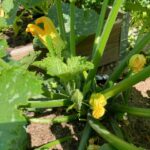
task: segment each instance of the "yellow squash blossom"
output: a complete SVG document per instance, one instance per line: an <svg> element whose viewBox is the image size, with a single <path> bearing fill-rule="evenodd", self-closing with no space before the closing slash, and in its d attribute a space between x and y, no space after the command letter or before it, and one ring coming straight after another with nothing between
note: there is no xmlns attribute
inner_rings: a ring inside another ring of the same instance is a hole
<svg viewBox="0 0 150 150"><path fill-rule="evenodd" d="M89 102L93 110L92 115L93 117L97 119L101 118L104 114L105 112L105 108L104 107L107 103L106 99L103 94L97 93L93 93L90 98L90 101Z"/></svg>
<svg viewBox="0 0 150 150"><path fill-rule="evenodd" d="M136 54L132 56L129 61L129 68L135 73L139 72L141 69L142 71L142 69L146 63L146 59L144 55L140 54Z"/></svg>
<svg viewBox="0 0 150 150"><path fill-rule="evenodd" d="M62 40L57 31L52 21L47 17L43 17L45 16L41 17L36 20L35 19L35 24L28 24L27 29L26 27L26 32L30 32L33 36L38 36L38 37L47 48L48 46L48 44L46 38L49 36L51 38L54 49L62 51L60 50L64 49L65 45L64 41ZM42 28L39 26L37 25L42 24L43 24L43 28Z"/></svg>

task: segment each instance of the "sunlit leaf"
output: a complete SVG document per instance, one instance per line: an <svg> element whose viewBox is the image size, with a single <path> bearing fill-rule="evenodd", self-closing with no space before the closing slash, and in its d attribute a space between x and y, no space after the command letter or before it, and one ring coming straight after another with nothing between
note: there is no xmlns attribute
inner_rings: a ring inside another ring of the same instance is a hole
<svg viewBox="0 0 150 150"><path fill-rule="evenodd" d="M85 57L83 57L77 56L79 57L74 57L68 58L66 63L62 62L64 61L60 59L55 57L49 57L41 61L35 62L34 65L39 67L43 69L46 69L48 74L52 76L56 76L60 78L64 81L68 81L71 80L77 76L78 74L83 72L84 71L92 69L94 67L92 63L87 61Z"/></svg>

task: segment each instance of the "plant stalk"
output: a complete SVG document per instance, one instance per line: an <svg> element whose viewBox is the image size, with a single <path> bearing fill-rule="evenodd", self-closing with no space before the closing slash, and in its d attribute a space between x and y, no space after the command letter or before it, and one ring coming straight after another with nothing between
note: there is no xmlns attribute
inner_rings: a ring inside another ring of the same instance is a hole
<svg viewBox="0 0 150 150"><path fill-rule="evenodd" d="M108 4L109 0L107 0L103 1L103 2L100 14L98 22L98 26L97 27L95 39L92 53L94 53L91 55L95 55L94 54L96 50L96 46L97 48L100 39L100 35L101 35L104 23L105 16Z"/></svg>
<svg viewBox="0 0 150 150"><path fill-rule="evenodd" d="M52 118L39 118L41 119L37 118L32 118L31 117L30 122L37 123L47 124L54 123L52 124L59 123L70 122L78 119L78 114L74 114L76 115L62 116L60 116Z"/></svg>
<svg viewBox="0 0 150 150"><path fill-rule="evenodd" d="M138 41L133 50L123 59L119 65L119 66L116 67L110 77L107 83L106 84L107 86L108 82L115 82L119 77L124 70L125 68L128 64L128 62L132 55L139 53L145 46L150 40L150 33L148 33L139 41Z"/></svg>
<svg viewBox="0 0 150 150"><path fill-rule="evenodd" d="M148 76L149 78L150 72L150 66L147 66L147 67L143 69L143 70L138 73L137 73L134 75L127 78L115 85L103 91L102 94L104 94L106 98L107 99L108 99L121 92L126 90L130 87L134 85L140 81L146 79Z"/></svg>
<svg viewBox="0 0 150 150"><path fill-rule="evenodd" d="M89 116L89 120L88 121L91 127L103 138L117 149L120 150L120 149L123 150L144 150L143 148L139 148L133 145L128 143L125 141L124 141L111 133L97 120L90 117Z"/></svg>
<svg viewBox="0 0 150 150"><path fill-rule="evenodd" d="M66 33L64 24L63 15L62 8L62 4L61 0L56 0L56 5L57 13L58 21L60 29L61 36L64 41L67 41L66 37Z"/></svg>
<svg viewBox="0 0 150 150"><path fill-rule="evenodd" d="M28 103L28 107L31 108L48 108L59 107L68 106L73 103L69 100L67 99L57 99L59 100L55 100L41 101L29 101Z"/></svg>
<svg viewBox="0 0 150 150"><path fill-rule="evenodd" d="M75 56L76 55L75 40L75 2L74 1L70 1L70 46L71 56Z"/></svg>
<svg viewBox="0 0 150 150"><path fill-rule="evenodd" d="M95 53L93 53L92 61L94 65L94 69L90 70L89 75L88 73L87 83L86 81L83 89L85 95L89 90L91 87L91 85L93 81L94 77L96 74L97 70L99 66L100 61L103 55L104 50L109 37L110 33L112 29L118 14L119 10L119 8L120 8L123 1L124 0L115 0L114 4L113 5L112 9L109 15L105 25L102 33L96 48Z"/></svg>
<svg viewBox="0 0 150 150"><path fill-rule="evenodd" d="M41 150L44 149L42 150L46 149L53 148L57 145L62 143L63 142L70 140L74 137L72 136L67 136L62 138L61 138L50 142L38 148L34 149L35 150Z"/></svg>
<svg viewBox="0 0 150 150"><path fill-rule="evenodd" d="M113 111L115 111L119 112L117 111L122 112L127 112L128 114L140 117L148 117L149 119L150 115L150 109L146 108L140 108L129 106L118 104L113 104L115 105L111 105L113 106L111 107Z"/></svg>
<svg viewBox="0 0 150 150"><path fill-rule="evenodd" d="M86 125L83 131L81 139L79 145L78 150L82 150L86 149L87 143L88 145L88 140L91 132L91 128L89 124L87 122Z"/></svg>

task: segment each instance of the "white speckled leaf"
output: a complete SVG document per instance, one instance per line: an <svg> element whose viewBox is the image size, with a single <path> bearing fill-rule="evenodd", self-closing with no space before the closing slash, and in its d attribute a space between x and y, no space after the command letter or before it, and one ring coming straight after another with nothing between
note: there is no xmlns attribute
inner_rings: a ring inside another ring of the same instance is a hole
<svg viewBox="0 0 150 150"><path fill-rule="evenodd" d="M32 97L41 93L41 82L34 74L34 73L29 72L22 69L16 68L10 68L12 69L3 70L0 75L0 149L7 150L26 150L27 144L28 143L27 138L27 134L26 134L24 126L26 125L26 121L24 117L21 112L16 108L20 105L26 104L28 99Z"/></svg>

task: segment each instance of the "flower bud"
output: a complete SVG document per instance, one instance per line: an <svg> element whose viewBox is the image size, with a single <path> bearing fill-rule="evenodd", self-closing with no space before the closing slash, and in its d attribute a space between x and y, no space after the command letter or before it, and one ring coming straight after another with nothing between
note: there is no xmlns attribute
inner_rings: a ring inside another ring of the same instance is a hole
<svg viewBox="0 0 150 150"><path fill-rule="evenodd" d="M136 54L132 56L129 61L129 68L135 73L136 73L142 70L142 69L146 63L146 59L144 55L140 54Z"/></svg>

